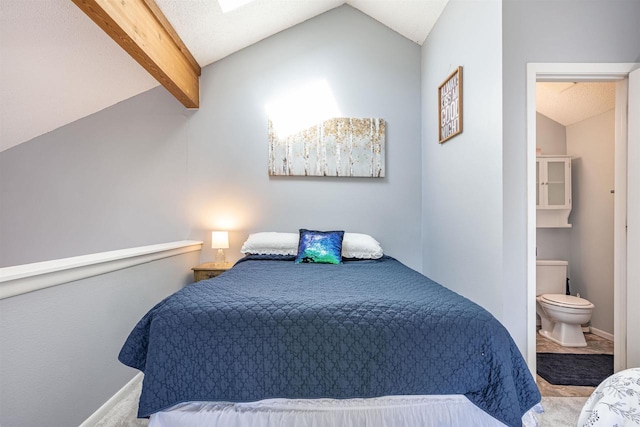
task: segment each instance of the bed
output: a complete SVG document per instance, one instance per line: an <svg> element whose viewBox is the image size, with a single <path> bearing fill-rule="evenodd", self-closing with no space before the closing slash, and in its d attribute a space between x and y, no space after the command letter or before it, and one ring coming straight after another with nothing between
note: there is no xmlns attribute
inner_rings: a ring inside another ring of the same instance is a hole
<svg viewBox="0 0 640 427"><path fill-rule="evenodd" d="M118 356L121 362L145 373L137 416L144 417L159 414L218 412L214 420L226 412L245 417L262 412L285 413L295 407L299 413L320 412L325 419L333 412L317 408L336 408L343 404L341 419L354 408L386 407L390 411L382 416L411 412L409 408L422 405L422 413L433 412L432 404L439 399L443 408L466 404L464 415L512 426L521 426L524 414L541 401L539 391L518 349L504 327L484 309L386 255L376 259L343 259L340 264L296 263L292 254L253 255L241 259L232 269L217 277L189 285L162 301L145 315L130 334ZM228 420L211 425L237 425ZM245 425L264 425L249 420Z"/></svg>

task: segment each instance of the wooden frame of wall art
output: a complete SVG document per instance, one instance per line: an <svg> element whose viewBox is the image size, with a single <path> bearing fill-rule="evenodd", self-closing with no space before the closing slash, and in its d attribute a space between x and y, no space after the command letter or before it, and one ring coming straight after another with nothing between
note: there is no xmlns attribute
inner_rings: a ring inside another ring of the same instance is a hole
<svg viewBox="0 0 640 427"><path fill-rule="evenodd" d="M439 136L439 143L443 143L461 133L463 128L462 101L462 67L458 66L442 83L438 88Z"/></svg>

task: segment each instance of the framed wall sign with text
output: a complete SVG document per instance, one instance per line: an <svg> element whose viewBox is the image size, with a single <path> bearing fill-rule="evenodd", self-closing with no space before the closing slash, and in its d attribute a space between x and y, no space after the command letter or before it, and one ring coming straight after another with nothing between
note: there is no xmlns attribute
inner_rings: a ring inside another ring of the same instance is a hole
<svg viewBox="0 0 640 427"><path fill-rule="evenodd" d="M438 88L439 118L439 143L443 143L449 139L461 133L463 128L462 103L462 67L458 66L455 71L450 74Z"/></svg>

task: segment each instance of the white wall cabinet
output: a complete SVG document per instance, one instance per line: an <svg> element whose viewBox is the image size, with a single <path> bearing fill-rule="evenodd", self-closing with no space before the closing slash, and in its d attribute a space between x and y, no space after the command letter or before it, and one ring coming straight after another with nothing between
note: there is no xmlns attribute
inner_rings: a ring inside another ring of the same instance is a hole
<svg viewBox="0 0 640 427"><path fill-rule="evenodd" d="M566 228L572 226L568 222L568 218L572 207L571 184L571 158L568 156L537 156L536 161L536 196L537 218L537 227L542 228Z"/></svg>

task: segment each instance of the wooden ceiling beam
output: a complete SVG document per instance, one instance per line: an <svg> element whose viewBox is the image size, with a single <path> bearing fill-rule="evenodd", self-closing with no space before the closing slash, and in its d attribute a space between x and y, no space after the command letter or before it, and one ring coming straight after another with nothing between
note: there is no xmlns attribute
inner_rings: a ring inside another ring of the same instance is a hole
<svg viewBox="0 0 640 427"><path fill-rule="evenodd" d="M155 78L187 108L199 108L199 77L201 73L200 67L160 9L153 0L71 0Z"/></svg>

